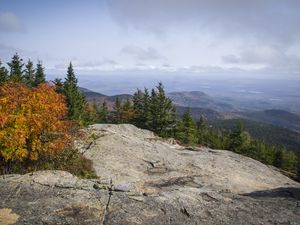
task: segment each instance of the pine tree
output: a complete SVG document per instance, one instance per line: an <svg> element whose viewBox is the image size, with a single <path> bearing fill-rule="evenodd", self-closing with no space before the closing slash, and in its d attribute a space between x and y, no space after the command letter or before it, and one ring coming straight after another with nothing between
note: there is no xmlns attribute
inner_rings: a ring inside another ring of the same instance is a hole
<svg viewBox="0 0 300 225"><path fill-rule="evenodd" d="M145 122L144 107L143 100L144 94L142 91L138 89L134 94L132 99L134 112L134 116L133 121L134 125L141 128L144 126Z"/></svg>
<svg viewBox="0 0 300 225"><path fill-rule="evenodd" d="M106 101L104 101L101 106L97 111L97 119L98 121L96 122L103 123L108 123L109 121L109 117L108 119L109 113Z"/></svg>
<svg viewBox="0 0 300 225"><path fill-rule="evenodd" d="M132 120L133 124L140 128L149 129L148 125L149 113L149 104L150 98L149 93L147 88L145 88L143 93L142 91L138 89L137 92L134 93L132 100L133 105L134 115Z"/></svg>
<svg viewBox="0 0 300 225"><path fill-rule="evenodd" d="M77 121L81 124L85 123L84 122L83 119L85 104L85 99L83 95L80 91L78 86L78 82L76 77L71 62L68 67L67 76L64 83L64 93L66 97L67 106L68 106L69 117L73 120Z"/></svg>
<svg viewBox="0 0 300 225"><path fill-rule="evenodd" d="M231 133L230 138L230 147L229 145L230 150L234 151L238 153L242 153L249 145L251 141L251 138L248 132L246 131L244 126L242 122L239 122L236 127L234 132Z"/></svg>
<svg viewBox="0 0 300 225"><path fill-rule="evenodd" d="M12 58L11 62L7 63L10 69L9 76L9 80L13 82L22 82L23 80L23 68L24 64L22 62L23 60L19 57L20 56L16 53Z"/></svg>
<svg viewBox="0 0 300 225"><path fill-rule="evenodd" d="M3 66L2 67L2 63L0 59L0 85L7 81L8 79L8 73L7 69Z"/></svg>
<svg viewBox="0 0 300 225"><path fill-rule="evenodd" d="M27 64L24 66L26 67L24 76L24 80L25 84L29 87L33 87L35 82L35 69L33 68L33 64L31 60L28 60Z"/></svg>
<svg viewBox="0 0 300 225"><path fill-rule="evenodd" d="M59 94L64 94L64 84L62 80L63 79L57 78L55 78L55 80L53 82L56 88L56 92L61 93Z"/></svg>
<svg viewBox="0 0 300 225"><path fill-rule="evenodd" d="M300 153L297 154L296 165L296 173L298 181L300 181Z"/></svg>
<svg viewBox="0 0 300 225"><path fill-rule="evenodd" d="M36 66L36 71L35 75L34 86L37 86L42 83L45 83L46 81L44 70L43 65L42 67L42 62L40 61L39 60Z"/></svg>
<svg viewBox="0 0 300 225"><path fill-rule="evenodd" d="M120 100L118 96L117 96L115 100L114 108L115 112L114 118L114 122L118 124L122 122L122 117L121 119L122 113L122 105Z"/></svg>
<svg viewBox="0 0 300 225"><path fill-rule="evenodd" d="M149 115L147 119L147 120L149 124L149 129L153 131L159 135L165 137L172 133L176 121L174 116L175 114L175 108L172 103L172 102L165 94L164 88L161 81L157 87L157 91L153 89L152 90L150 99L149 104Z"/></svg>
<svg viewBox="0 0 300 225"><path fill-rule="evenodd" d="M150 124L149 120L150 116L150 97L149 92L147 88L145 88L144 91L142 101L142 106L143 104L142 110L141 123L141 128L148 129L150 129L149 123Z"/></svg>
<svg viewBox="0 0 300 225"><path fill-rule="evenodd" d="M273 166L277 167L278 168L282 168L283 164L283 151L280 149L278 149L275 153L273 162Z"/></svg>
<svg viewBox="0 0 300 225"><path fill-rule="evenodd" d="M197 132L198 144L204 145L206 144L205 141L206 137L205 139L206 133L206 124L205 119L203 115L201 115L199 121L197 123Z"/></svg>
<svg viewBox="0 0 300 225"><path fill-rule="evenodd" d="M187 144L195 144L197 140L197 129L191 113L189 108L184 114L183 113L182 120L179 122L177 134L177 139L181 141L182 143Z"/></svg>

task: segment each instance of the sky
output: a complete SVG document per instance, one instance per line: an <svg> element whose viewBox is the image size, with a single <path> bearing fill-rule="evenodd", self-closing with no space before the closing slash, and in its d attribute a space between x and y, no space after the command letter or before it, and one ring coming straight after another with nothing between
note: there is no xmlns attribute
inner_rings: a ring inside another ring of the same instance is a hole
<svg viewBox="0 0 300 225"><path fill-rule="evenodd" d="M68 64L71 60L79 77L84 74L95 75L111 72L122 74L138 73L143 74L191 74L198 75L215 73L219 74L256 77L266 75L273 77L291 78L300 79L300 0L153 0L13 0L0 0L0 59L4 62L8 62L14 53L18 52L25 61L29 58L35 61L41 60L46 68L46 73L57 74L65 73Z"/></svg>

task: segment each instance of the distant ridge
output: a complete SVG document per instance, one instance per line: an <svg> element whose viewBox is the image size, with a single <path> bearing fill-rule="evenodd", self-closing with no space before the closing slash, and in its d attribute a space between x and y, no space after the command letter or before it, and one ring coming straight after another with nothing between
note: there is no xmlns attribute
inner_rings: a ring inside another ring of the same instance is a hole
<svg viewBox="0 0 300 225"><path fill-rule="evenodd" d="M117 97L122 101L125 101L127 98L130 99L132 98L132 95L128 94L122 94L110 96L105 95L101 93L95 92L86 88L80 87L81 92L83 93L86 98L86 99L88 102L101 104L105 101L106 102L109 109L113 109L113 106L115 101Z"/></svg>
<svg viewBox="0 0 300 225"><path fill-rule="evenodd" d="M184 91L180 92L171 92L166 95L172 100L175 105L179 106L197 108L205 108L220 112L223 112L234 111L234 107L231 105L220 100L214 98L200 91Z"/></svg>
<svg viewBox="0 0 300 225"><path fill-rule="evenodd" d="M223 102L208 95L203 92L199 91L184 91L180 92L171 92L166 94L173 102L176 107L178 114L181 115L189 108L190 108L192 115L195 120L199 119L200 115L204 115L207 120L211 121L220 120L235 119L239 119L239 118L258 122L266 124L270 124L278 126L289 129L296 132L300 133L300 116L296 114L283 110L274 109L262 111L247 111L245 112L235 111L235 109L232 105ZM86 88L79 88L89 102L95 102L101 104L105 101L110 109L113 109L114 102L117 97L122 101L133 98L131 94L122 94L110 96L105 95L101 93L95 92Z"/></svg>
<svg viewBox="0 0 300 225"><path fill-rule="evenodd" d="M271 109L273 110L258 111L248 112L244 112L240 113L241 116L247 119L254 120L254 121L268 123L287 128L300 133L300 116L296 114L283 110Z"/></svg>

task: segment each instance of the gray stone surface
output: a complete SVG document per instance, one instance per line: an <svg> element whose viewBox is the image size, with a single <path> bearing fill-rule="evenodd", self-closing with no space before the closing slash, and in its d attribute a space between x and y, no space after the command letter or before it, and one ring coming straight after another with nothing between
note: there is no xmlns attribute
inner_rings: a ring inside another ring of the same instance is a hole
<svg viewBox="0 0 300 225"><path fill-rule="evenodd" d="M50 225L59 224L98 224L147 224L151 225L176 224L214 224L218 225L263 224L300 224L300 185L277 171L254 160L226 151L220 151L202 148L198 149L187 149L169 141L164 141L154 136L151 132L138 129L131 125L95 125L86 130L87 136L84 140L78 140L77 145L85 155L93 160L99 179L90 180L80 179L64 171L40 171L35 173L23 175L8 175L0 177L0 225L17 224L46 224Z"/></svg>

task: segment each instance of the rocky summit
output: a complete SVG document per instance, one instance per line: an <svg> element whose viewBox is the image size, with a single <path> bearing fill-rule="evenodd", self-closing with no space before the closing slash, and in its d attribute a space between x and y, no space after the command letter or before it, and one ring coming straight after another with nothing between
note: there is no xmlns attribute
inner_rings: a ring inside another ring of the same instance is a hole
<svg viewBox="0 0 300 225"><path fill-rule="evenodd" d="M286 177L273 167L267 166L255 160L224 150L214 150L207 148L197 148L180 146L173 140L165 140L156 136L150 131L139 129L132 125L123 124L119 125L101 124L96 124L84 130L83 138L75 142L75 146L88 158L92 160L94 167L99 178L90 180L80 179L64 171L43 171L22 175L5 175L0 178L0 225L19 224L71 224L89 225L110 224L147 224L151 225L176 224L214 224L218 225L263 224L269 224L296 225L300 224L300 184Z"/></svg>

